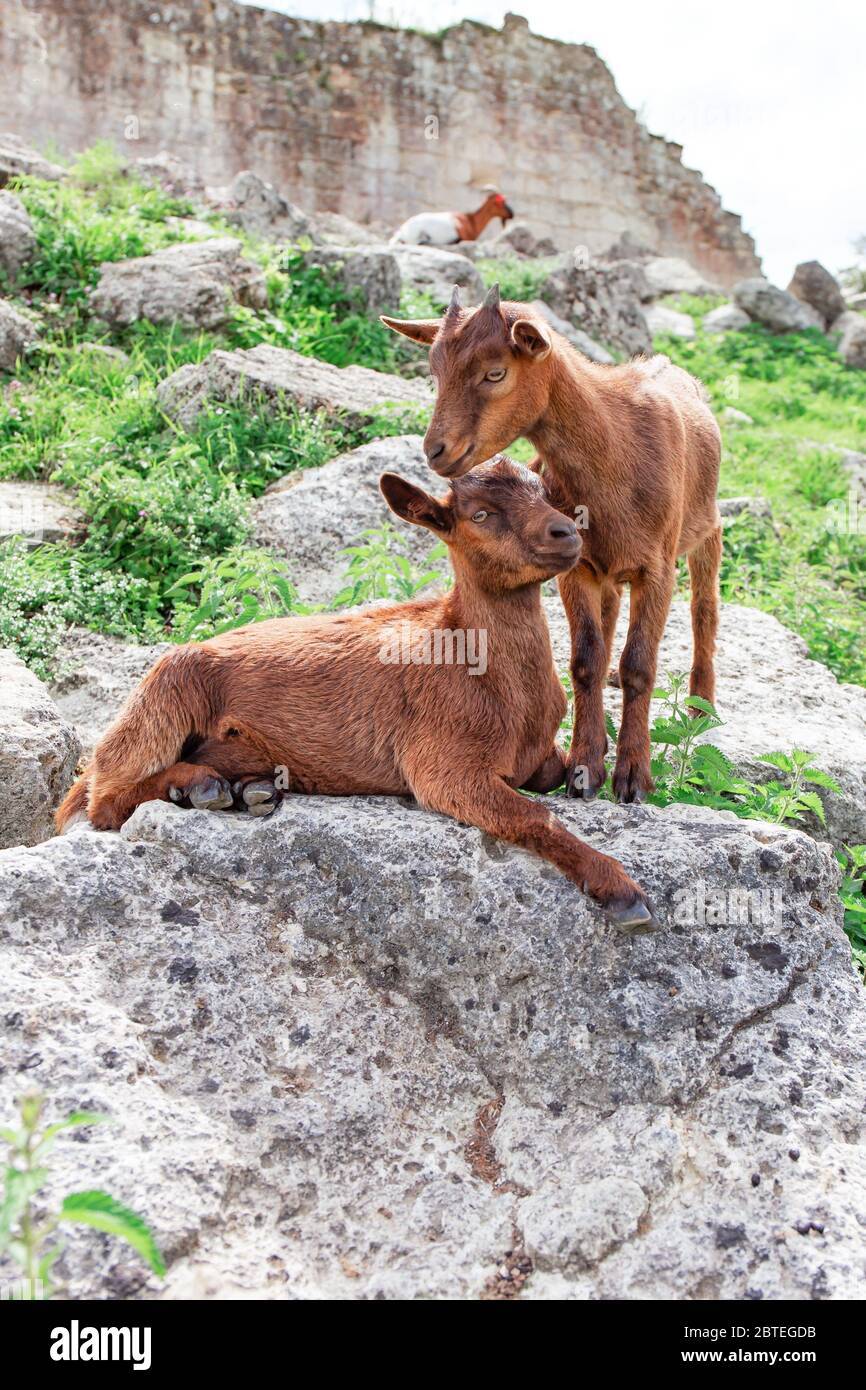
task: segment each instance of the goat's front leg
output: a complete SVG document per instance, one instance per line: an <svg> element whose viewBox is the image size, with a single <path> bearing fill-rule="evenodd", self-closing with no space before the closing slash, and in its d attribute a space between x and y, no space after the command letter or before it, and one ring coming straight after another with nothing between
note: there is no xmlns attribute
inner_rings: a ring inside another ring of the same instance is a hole
<svg viewBox="0 0 866 1390"><path fill-rule="evenodd" d="M656 675L658 650L668 616L675 580L675 561L660 561L657 570L645 570L631 584L630 617L628 636L619 665L620 684L623 698L623 710L612 783L615 796L621 802L639 802L654 787L650 764L649 712Z"/></svg>
<svg viewBox="0 0 866 1390"><path fill-rule="evenodd" d="M415 796L424 805L520 847L533 851L552 863L582 891L599 903L612 923L627 933L641 933L658 929L645 894L617 860L594 849L569 832L544 804L522 796L493 773L479 773L477 778L453 781L453 769L443 768L435 772L416 772L410 778Z"/></svg>
<svg viewBox="0 0 866 1390"><path fill-rule="evenodd" d="M607 742L603 702L603 690L607 675L607 648L602 625L601 585L587 566L580 565L560 578L559 587L570 628L572 648L571 672L573 688L574 723L566 777L567 795L592 799L604 783Z"/></svg>

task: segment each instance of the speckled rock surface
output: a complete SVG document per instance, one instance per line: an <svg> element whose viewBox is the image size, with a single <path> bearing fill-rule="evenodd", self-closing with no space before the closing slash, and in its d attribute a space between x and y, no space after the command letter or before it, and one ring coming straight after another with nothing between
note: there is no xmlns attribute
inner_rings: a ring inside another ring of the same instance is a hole
<svg viewBox="0 0 866 1390"><path fill-rule="evenodd" d="M428 384L358 366L340 368L290 350L263 344L249 350L215 351L200 364L184 364L157 387L158 400L169 417L190 428L206 403L241 399L251 400L264 409L271 402L276 410L285 401L310 410L324 409L329 415L337 415L350 424L365 423L392 410L432 406L432 391Z"/></svg>
<svg viewBox="0 0 866 1390"><path fill-rule="evenodd" d="M189 327L216 328L225 322L235 301L256 308L264 308L267 302L265 279L260 268L240 256L241 243L232 238L183 243L163 249L149 256L103 264L99 281L91 294L91 312L114 328L124 327L142 318L156 323L179 322Z"/></svg>
<svg viewBox="0 0 866 1390"><path fill-rule="evenodd" d="M648 888L666 926L654 937L623 939L549 865L399 800L294 798L265 822L150 803L117 835L80 830L42 846L0 853L0 1021L5 1068L0 1077L0 1111L6 1115L22 1081L49 1089L56 1112L93 1107L117 1119L55 1149L53 1190L95 1184L134 1205L152 1224L170 1266L162 1286L113 1242L84 1231L72 1239L57 1270L69 1294L113 1297L474 1298L515 1286L498 1272L522 1260L524 1298L853 1298L862 1290L864 1004L840 927L831 851L798 833L696 810L555 804L573 830L620 857ZM708 918L698 901L736 887L753 906Z"/></svg>
<svg viewBox="0 0 866 1390"><path fill-rule="evenodd" d="M60 716L45 687L9 649L0 649L0 846L36 844L53 833L52 818L53 812L72 780L79 753L79 741L71 725Z"/></svg>

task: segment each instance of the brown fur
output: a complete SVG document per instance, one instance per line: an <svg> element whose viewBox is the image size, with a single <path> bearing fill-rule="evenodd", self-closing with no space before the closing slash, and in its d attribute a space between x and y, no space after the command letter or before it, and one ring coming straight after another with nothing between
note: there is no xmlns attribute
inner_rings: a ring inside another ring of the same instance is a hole
<svg viewBox="0 0 866 1390"><path fill-rule="evenodd" d="M571 568L581 548L575 525L547 502L540 480L530 471L501 459L458 483L441 501L391 474L384 475L381 486L390 506L403 518L427 527L448 544L457 583L447 595L343 614L280 619L257 624L166 653L146 676L96 750L92 762L57 813L58 830L84 807L93 826L116 830L142 801L188 793L208 779L273 775L277 767L286 767L293 791L330 794L413 794L421 804L543 855L600 902L614 909L645 901L642 892L616 861L588 847L568 832L542 804L519 795L517 789L550 790L564 781L565 758L554 742L567 702L555 669L540 598L540 582ZM383 664L380 655L385 630L409 623L416 637L424 631L487 630L487 673L471 675L465 665Z"/></svg>
<svg viewBox="0 0 866 1390"><path fill-rule="evenodd" d="M458 241L475 241L493 219L500 218L504 226L507 221L512 219L514 215L512 210L501 194L492 191L480 207L474 212L469 213L457 212L453 213L458 232Z"/></svg>
<svg viewBox="0 0 866 1390"><path fill-rule="evenodd" d="M604 781L607 744L602 700L623 584L631 585L630 626L618 670L624 706L612 786L620 801L640 800L650 788L649 710L659 647L673 593L677 556L688 555L692 586L693 661L689 691L713 702L721 530L716 498L720 456L720 434L700 383L662 355L617 366L599 366L584 358L525 305L500 302L496 287L479 310L465 312L455 296L444 320L382 321L418 342L431 344L430 365L438 387L438 400L424 443L429 462L438 473L454 479L524 435L535 445L549 497L570 516L579 505L588 509L581 562L558 581L571 630L575 714L568 783L570 793L593 796ZM486 379L490 371L505 373L499 382Z"/></svg>

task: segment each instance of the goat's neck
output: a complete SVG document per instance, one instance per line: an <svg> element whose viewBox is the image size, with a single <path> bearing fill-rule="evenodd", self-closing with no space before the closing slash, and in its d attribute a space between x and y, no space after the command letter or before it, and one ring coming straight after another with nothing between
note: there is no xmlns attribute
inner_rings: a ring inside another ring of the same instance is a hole
<svg viewBox="0 0 866 1390"><path fill-rule="evenodd" d="M592 372L585 368L576 353L567 355L555 349L550 369L548 401L545 411L527 435L547 465L562 473L592 475L603 469L612 452L612 422L599 397L599 385Z"/></svg>
<svg viewBox="0 0 866 1390"><path fill-rule="evenodd" d="M491 220L498 215L496 208L484 203L478 210L472 213L458 214L457 218L462 240L476 240L481 234Z"/></svg>
<svg viewBox="0 0 866 1390"><path fill-rule="evenodd" d="M540 584L527 585L517 589L495 591L482 587L469 567L461 563L460 557L451 556L456 578L455 586L443 599L442 621L445 627L457 630L486 630L491 665L499 667L515 658L522 658L529 647L539 660L550 648L549 632L541 603Z"/></svg>

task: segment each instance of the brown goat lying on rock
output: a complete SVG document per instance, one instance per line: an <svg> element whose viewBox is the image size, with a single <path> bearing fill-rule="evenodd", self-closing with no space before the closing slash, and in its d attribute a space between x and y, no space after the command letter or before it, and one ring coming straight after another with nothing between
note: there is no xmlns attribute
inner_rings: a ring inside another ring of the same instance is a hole
<svg viewBox="0 0 866 1390"><path fill-rule="evenodd" d="M620 801L638 801L651 789L649 713L659 647L674 590L677 557L687 554L692 588L693 660L689 693L714 701L714 650L718 619L718 576L721 554L721 527L716 498L720 458L720 433L699 381L661 355L616 366L599 366L581 355L525 304L501 303L496 285L480 308L463 310L457 289L444 319L382 322L418 342L431 345L430 366L438 388L436 407L424 442L432 469L455 480L523 435L535 445L549 498L571 516L581 506L588 516L580 562L558 579L571 631L575 723L566 779L569 795L594 796L605 780L606 732L602 699L623 585L630 583L630 625L619 668L623 710L612 789Z"/></svg>
<svg viewBox="0 0 866 1390"><path fill-rule="evenodd" d="M537 475L506 460L498 460L457 483L442 501L392 474L382 475L381 488L390 507L403 519L426 527L447 543L457 582L447 595L341 614L265 621L169 652L158 661L133 694L57 813L59 831L81 812L99 829L118 829L139 804L154 799L185 801L199 808L269 810L278 798L276 771L292 791L326 794L412 794L421 804L544 856L605 908L614 923L628 932L656 926L642 891L617 861L580 842L539 802L519 794L518 788L544 792L562 784L566 761L554 742L567 704L556 672L539 594L542 581L572 569L582 546L574 523L549 504ZM482 660L460 664L460 653L471 648Z"/></svg>

